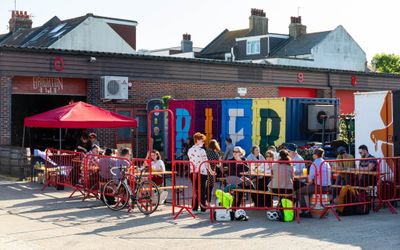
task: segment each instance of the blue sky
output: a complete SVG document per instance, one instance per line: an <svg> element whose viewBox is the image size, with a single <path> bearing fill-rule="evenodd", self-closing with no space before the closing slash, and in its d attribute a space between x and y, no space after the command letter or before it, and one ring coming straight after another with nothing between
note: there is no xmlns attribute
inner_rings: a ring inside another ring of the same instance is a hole
<svg viewBox="0 0 400 250"><path fill-rule="evenodd" d="M400 54L400 36L397 23L400 1L392 0L369 1L355 0L338 0L334 1L318 0L281 0L277 1L261 0L203 0L199 1L181 0L149 0L143 1L129 0L17 0L17 10L24 10L33 15L33 26L39 26L55 15L62 19L75 17L90 13L106 16L134 20L139 23L137 33L137 49L154 49L179 45L183 33L187 32L191 34L194 46L203 47L226 28L230 30L247 28L251 8L263 8L269 19L269 31L276 33L288 33L288 27L291 16L296 16L300 6L300 14L308 32L315 32L333 29L342 24L345 28L365 51L369 60L376 53L391 53ZM14 0L2 0L0 8L0 33L6 33L10 12L14 7Z"/></svg>

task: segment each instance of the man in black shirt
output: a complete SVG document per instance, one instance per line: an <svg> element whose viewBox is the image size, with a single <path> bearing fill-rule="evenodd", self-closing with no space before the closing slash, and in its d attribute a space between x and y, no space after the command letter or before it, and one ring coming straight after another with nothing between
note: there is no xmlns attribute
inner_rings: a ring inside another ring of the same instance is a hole
<svg viewBox="0 0 400 250"><path fill-rule="evenodd" d="M154 127L153 131L152 140L152 146L153 150L155 150L159 151L162 157L163 158L163 139L162 135L160 133L160 129L158 127Z"/></svg>

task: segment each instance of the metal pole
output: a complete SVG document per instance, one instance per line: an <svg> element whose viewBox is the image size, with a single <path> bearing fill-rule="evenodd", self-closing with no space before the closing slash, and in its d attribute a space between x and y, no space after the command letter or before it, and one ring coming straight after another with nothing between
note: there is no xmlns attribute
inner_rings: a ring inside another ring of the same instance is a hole
<svg viewBox="0 0 400 250"><path fill-rule="evenodd" d="M62 147L61 149L62 145L61 140L62 135L61 128L59 128L59 148L61 151Z"/></svg>
<svg viewBox="0 0 400 250"><path fill-rule="evenodd" d="M138 138L138 128L135 128L136 140L136 158L138 158L138 149L139 145Z"/></svg>
<svg viewBox="0 0 400 250"><path fill-rule="evenodd" d="M22 144L22 148L24 148L25 136L25 125L23 128L23 133Z"/></svg>

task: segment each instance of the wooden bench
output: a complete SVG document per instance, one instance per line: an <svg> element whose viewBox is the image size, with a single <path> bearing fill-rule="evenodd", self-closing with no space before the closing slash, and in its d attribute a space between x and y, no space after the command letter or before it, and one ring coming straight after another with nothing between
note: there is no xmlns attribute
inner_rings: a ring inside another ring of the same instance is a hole
<svg viewBox="0 0 400 250"><path fill-rule="evenodd" d="M351 186L352 188L365 191L372 191L374 188L371 186L364 187L356 186ZM342 188L346 186L349 186L347 185L331 185L331 188Z"/></svg>
<svg viewBox="0 0 400 250"><path fill-rule="evenodd" d="M166 190L172 190L173 188L173 186L162 186L160 187L157 188L161 191ZM175 189L185 189L189 187L187 186L182 185L178 186L175 186Z"/></svg>
<svg viewBox="0 0 400 250"><path fill-rule="evenodd" d="M174 187L175 189L176 194L177 204L180 204L180 199L179 192L181 192L184 190L182 189L187 189L188 187L189 186L179 185ZM173 188L173 186L160 186L162 187L158 187L159 191L170 190L174 189Z"/></svg>
<svg viewBox="0 0 400 250"><path fill-rule="evenodd" d="M289 194L281 193L283 194L276 193L269 191L258 190L250 189L231 189L231 191L236 192L252 193L259 194L271 195L275 196L290 197L295 195L287 193Z"/></svg>

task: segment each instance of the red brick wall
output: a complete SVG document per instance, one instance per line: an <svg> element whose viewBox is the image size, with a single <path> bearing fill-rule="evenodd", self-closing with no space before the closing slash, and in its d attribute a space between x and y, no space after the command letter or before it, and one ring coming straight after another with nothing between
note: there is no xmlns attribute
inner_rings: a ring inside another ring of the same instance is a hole
<svg viewBox="0 0 400 250"><path fill-rule="evenodd" d="M134 104L144 104L148 99L161 97L166 95L170 95L176 99L203 99L226 98L233 98L238 97L237 90L238 87L246 87L247 91L246 98L279 97L278 87L267 86L260 84L223 84L219 83L211 84L200 84L191 82L179 83L168 83L162 82L158 83L145 81L134 81L133 88L129 91L132 96Z"/></svg>

